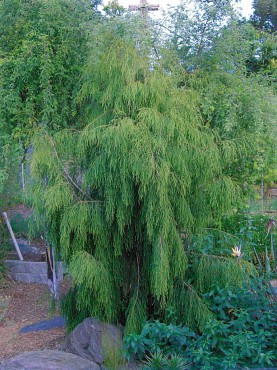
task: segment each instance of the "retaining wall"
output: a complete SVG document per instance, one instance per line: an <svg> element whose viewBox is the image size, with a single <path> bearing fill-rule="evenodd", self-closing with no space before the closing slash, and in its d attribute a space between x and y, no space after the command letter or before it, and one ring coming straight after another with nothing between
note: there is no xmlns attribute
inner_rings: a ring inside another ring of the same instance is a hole
<svg viewBox="0 0 277 370"><path fill-rule="evenodd" d="M15 280L27 283L35 283L46 284L48 283L47 270L47 262L35 262L15 260L6 260L5 265L8 271L8 275ZM57 277L59 281L63 280L63 275L64 271L63 267L62 262L57 262Z"/></svg>

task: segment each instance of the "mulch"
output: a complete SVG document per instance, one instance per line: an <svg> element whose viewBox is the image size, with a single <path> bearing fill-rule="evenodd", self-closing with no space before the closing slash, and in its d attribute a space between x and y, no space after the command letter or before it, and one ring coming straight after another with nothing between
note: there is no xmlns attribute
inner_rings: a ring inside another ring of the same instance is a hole
<svg viewBox="0 0 277 370"><path fill-rule="evenodd" d="M0 362L4 359L9 358L25 351L47 349L58 349L64 340L66 332L63 327L41 331L25 333L18 332L26 326L60 315L59 308L52 310L52 305L53 301L47 285L39 284L29 284L7 280L0 282ZM37 248L37 254L24 254L24 260L37 262L45 260L45 242L39 238L32 240L31 244ZM29 218L32 213L32 209L22 204L16 206L5 210L11 220L18 213L24 218ZM70 288L70 281L66 280L60 284L60 290L61 296ZM11 247L9 256L5 256L12 259L19 259L13 247ZM21 238L17 235L18 241L19 243Z"/></svg>
<svg viewBox="0 0 277 370"><path fill-rule="evenodd" d="M46 285L38 284L28 284L12 281L8 281L4 286L0 287L0 299L8 301L8 305L4 312L0 317L0 344L0 362L4 359L9 358L26 351L48 349L59 349L65 337L66 332L65 328L57 328L44 331L31 332L23 334L18 332L25 326L60 315L59 308L51 309L52 301L51 293ZM68 290L70 286L70 282L66 280L60 284L61 295Z"/></svg>

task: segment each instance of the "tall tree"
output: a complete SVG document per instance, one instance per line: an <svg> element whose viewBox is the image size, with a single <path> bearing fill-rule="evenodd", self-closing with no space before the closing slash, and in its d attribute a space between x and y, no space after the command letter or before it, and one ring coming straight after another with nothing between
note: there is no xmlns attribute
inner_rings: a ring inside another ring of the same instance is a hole
<svg viewBox="0 0 277 370"><path fill-rule="evenodd" d="M234 16L234 11L229 1L197 1L183 0L180 5L171 8L164 20L157 22L162 30L169 32L169 35L165 35L166 39L170 39L170 43L178 55L182 64L187 70L192 71L202 67L203 62L205 63L207 54L213 47L215 42L220 36L225 24Z"/></svg>
<svg viewBox="0 0 277 370"><path fill-rule="evenodd" d="M254 12L252 17L251 18L252 21L255 27L262 29L269 32L276 32L277 30L277 4L275 0L254 0L253 3Z"/></svg>
<svg viewBox="0 0 277 370"><path fill-rule="evenodd" d="M271 78L271 81L277 90L277 59L276 55L277 45L277 38L276 34L277 28L277 5L276 1L266 0L253 0L254 15L250 19L255 28L259 31L257 39L256 45L253 45L253 53L248 63L249 70L255 73L260 72Z"/></svg>
<svg viewBox="0 0 277 370"><path fill-rule="evenodd" d="M276 84L276 72L274 52L274 36L262 35L250 24L240 20L230 5L214 2L201 2L198 8L192 9L184 0L180 7L174 8L167 18L166 28L170 31L166 35L168 42L165 46L163 57L166 67L174 73L178 72L181 76L186 71L183 84L188 86L192 83L202 97L201 101L203 120L209 127L217 131L222 139L240 141L244 139L249 143L249 147L241 158L229 163L226 169L227 173L242 184L243 188L249 188L261 175L261 167L268 173L276 166L276 124L277 106L274 91ZM175 58L168 52L169 48L175 54ZM253 74L254 71L263 73ZM169 58L168 65L165 61Z"/></svg>
<svg viewBox="0 0 277 370"><path fill-rule="evenodd" d="M114 30L112 34L101 32L102 45L98 53L93 52L88 63L81 92L83 104L91 103L94 108L86 127L80 132L66 130L52 136L43 131L38 134L32 166L33 172L37 179L37 202L45 210L50 237L68 263L74 283L74 287L64 304L66 316L71 327L89 314L110 321L118 321L126 325L126 331L138 331L145 319L151 315L166 316L166 307L173 307L179 320L202 328L210 313L184 282L188 262L181 237L182 233L186 235L216 219L233 205L240 190L223 169L228 160L237 155L231 142L225 143L207 127L203 125L200 110L200 94L191 87L178 87L179 81L174 75L165 72L157 60L144 53L138 41L116 36ZM237 264L226 263L225 276L231 277L226 271L242 272ZM48 180L44 187L42 180L46 176ZM122 35L122 27L117 31Z"/></svg>
<svg viewBox="0 0 277 370"><path fill-rule="evenodd" d="M0 7L0 147L0 175L2 172L2 181L6 178L10 160L15 158L14 152L22 157L28 144L34 128L41 124L47 125L51 129L57 129L75 124L77 118L81 113L76 102L76 93L79 88L80 73L87 56L87 44L89 32L89 24L96 20L95 10L89 2L83 2L76 0L52 0L48 1L40 0L36 1L28 0L0 0Z"/></svg>

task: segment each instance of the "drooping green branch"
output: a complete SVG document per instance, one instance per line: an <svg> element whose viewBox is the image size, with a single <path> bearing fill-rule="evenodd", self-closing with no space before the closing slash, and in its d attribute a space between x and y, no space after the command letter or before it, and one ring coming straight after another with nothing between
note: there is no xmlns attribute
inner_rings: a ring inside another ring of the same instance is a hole
<svg viewBox="0 0 277 370"><path fill-rule="evenodd" d="M167 306L175 306L179 320L203 328L210 314L200 296L184 285L184 278L189 265L180 234L180 229L190 233L208 224L230 208L235 201L238 193L237 185L224 172L222 166L222 150L212 130L203 127L199 110L199 95L191 88L179 88L174 76L170 76L159 66L149 68L149 59L129 41L118 38L111 46L107 41L98 57L92 55L86 70L81 96L85 105L93 95L93 103L96 109L87 126L79 132L61 131L53 137L54 148L48 144L44 135L37 135L32 166L33 174L42 185L44 177L48 179L41 202L45 204L50 237L56 241L64 260L69 263L75 286L65 306L69 322L76 324L76 318L88 313L110 321L118 321L126 325L126 331L138 331L145 320L155 313L163 316ZM223 273L223 269L213 262L212 267ZM199 274L207 272L204 266L198 269ZM202 284L196 291L202 292ZM101 285L102 275L105 282Z"/></svg>

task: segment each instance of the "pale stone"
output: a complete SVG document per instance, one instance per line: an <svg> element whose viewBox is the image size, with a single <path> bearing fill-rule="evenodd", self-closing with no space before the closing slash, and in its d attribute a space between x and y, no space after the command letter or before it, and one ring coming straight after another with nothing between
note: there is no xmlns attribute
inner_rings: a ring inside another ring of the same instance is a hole
<svg viewBox="0 0 277 370"><path fill-rule="evenodd" d="M0 370L100 370L99 366L93 362L70 353L54 350L44 350L42 351L36 351L26 352L19 355L11 359L4 361L0 366Z"/></svg>

